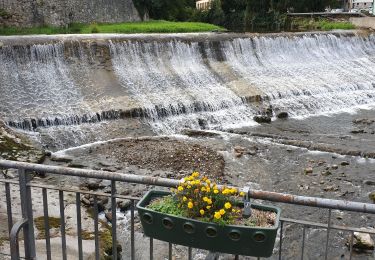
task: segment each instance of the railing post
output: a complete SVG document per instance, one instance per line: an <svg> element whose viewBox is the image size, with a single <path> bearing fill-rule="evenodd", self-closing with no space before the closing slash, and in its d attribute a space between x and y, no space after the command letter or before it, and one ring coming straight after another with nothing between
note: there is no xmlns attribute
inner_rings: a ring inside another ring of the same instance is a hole
<svg viewBox="0 0 375 260"><path fill-rule="evenodd" d="M18 169L21 204L22 214L23 219L27 221L23 228L24 236L25 259L32 260L36 259L34 230L33 221L32 202L31 189L28 185L31 178L29 174L28 175L24 169Z"/></svg>

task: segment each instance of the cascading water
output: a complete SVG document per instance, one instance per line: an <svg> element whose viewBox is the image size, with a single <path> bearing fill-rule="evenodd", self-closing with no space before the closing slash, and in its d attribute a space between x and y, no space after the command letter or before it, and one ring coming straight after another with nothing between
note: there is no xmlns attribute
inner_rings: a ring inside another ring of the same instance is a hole
<svg viewBox="0 0 375 260"><path fill-rule="evenodd" d="M153 127L157 131L163 133L173 133L183 128L198 128L202 127L210 129L220 128L242 124L254 124L252 120L254 111L249 107L231 90L225 84L207 65L204 60L198 43L187 43L176 41L165 43L148 43L130 42L111 44L112 60L115 72L125 88L130 90L132 94L142 105L145 109Z"/></svg>
<svg viewBox="0 0 375 260"><path fill-rule="evenodd" d="M45 143L57 142L62 136L68 143L61 142L60 147L75 145L91 141L120 136L122 130L112 135L107 135L109 130L128 124L117 119L139 114L145 117L144 121L156 132L165 134L177 133L184 128L226 129L255 124L252 118L258 109L253 100L259 100L259 95L271 104L276 111L287 111L291 116L301 117L350 109L359 105L375 105L375 35L363 37L327 34L318 34L301 37L271 36L200 41L188 40L118 40L98 45L93 40L92 45L85 42L68 43L63 41L59 43L21 47L0 47L0 118L14 126L38 131L45 136ZM103 122L106 118L113 121Z"/></svg>
<svg viewBox="0 0 375 260"><path fill-rule="evenodd" d="M279 37L275 38L261 37L256 37L252 39L237 39L231 42L222 43L225 56L225 62L235 70L239 75L258 88L270 99L270 103L277 109L287 111L294 116L307 116L321 113L341 111L358 105L375 103L375 36L371 36L367 39L359 37L339 37L332 35L317 35L313 37Z"/></svg>

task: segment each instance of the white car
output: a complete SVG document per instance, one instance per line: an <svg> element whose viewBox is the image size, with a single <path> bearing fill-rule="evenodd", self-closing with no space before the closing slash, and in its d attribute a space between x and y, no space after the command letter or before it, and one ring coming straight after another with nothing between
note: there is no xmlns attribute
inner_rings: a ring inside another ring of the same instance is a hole
<svg viewBox="0 0 375 260"><path fill-rule="evenodd" d="M360 11L357 9L352 9L348 12L353 13L358 13Z"/></svg>

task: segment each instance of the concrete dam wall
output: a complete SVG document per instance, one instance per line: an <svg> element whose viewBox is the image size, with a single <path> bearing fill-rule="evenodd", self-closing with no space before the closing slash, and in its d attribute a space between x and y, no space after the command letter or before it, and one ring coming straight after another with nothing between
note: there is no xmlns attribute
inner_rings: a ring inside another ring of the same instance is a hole
<svg viewBox="0 0 375 260"><path fill-rule="evenodd" d="M109 23L135 21L139 21L140 17L132 1L133 0L47 0L0 0L0 10L2 10L0 17L0 26L7 26L26 27L42 25L65 26L71 23L85 23L98 22Z"/></svg>
<svg viewBox="0 0 375 260"><path fill-rule="evenodd" d="M131 36L107 35L81 36L72 40L71 36L25 37L0 37L0 93L0 117L11 126L33 131L48 129L52 132L62 126L77 125L97 125L106 120L115 121L122 118L141 117L156 133L177 133L185 128L200 129L226 129L234 127L254 125L253 117L258 113L258 104L272 105L274 112L287 111L291 117L304 117L353 109L359 105L375 105L375 35L367 35L324 33L320 34L276 35L225 35L206 34Z"/></svg>

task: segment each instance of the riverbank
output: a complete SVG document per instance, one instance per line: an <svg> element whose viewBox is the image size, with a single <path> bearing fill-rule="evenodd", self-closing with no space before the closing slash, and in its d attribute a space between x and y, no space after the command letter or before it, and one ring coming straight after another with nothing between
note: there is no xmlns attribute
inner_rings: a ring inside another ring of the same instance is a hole
<svg viewBox="0 0 375 260"><path fill-rule="evenodd" d="M179 33L198 32L221 31L225 30L224 28L211 24L196 22L174 22L158 20L154 21L136 22L106 24L102 23L82 24L72 24L66 27L55 27L49 26L25 28L7 27L0 28L0 35L33 35L44 34L48 35L63 34L80 34L103 33L121 33L125 34L144 33Z"/></svg>

